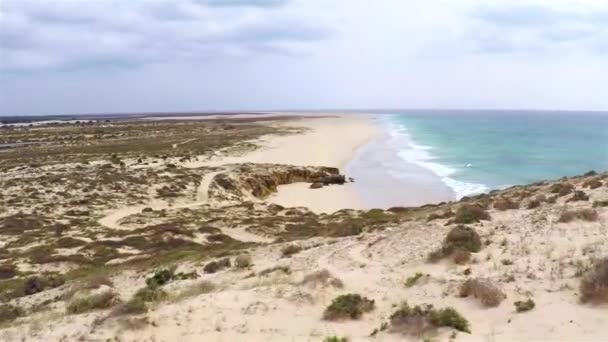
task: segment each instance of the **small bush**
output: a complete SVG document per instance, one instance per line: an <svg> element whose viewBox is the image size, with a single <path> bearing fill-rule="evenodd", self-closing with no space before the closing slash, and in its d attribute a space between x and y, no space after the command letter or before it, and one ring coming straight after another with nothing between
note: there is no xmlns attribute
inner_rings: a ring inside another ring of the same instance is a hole
<svg viewBox="0 0 608 342"><path fill-rule="evenodd" d="M514 302L514 305L518 313L524 312L532 310L535 306L535 302L531 299L529 299L525 301L518 301Z"/></svg>
<svg viewBox="0 0 608 342"><path fill-rule="evenodd" d="M579 220L591 222L597 221L599 218L598 213L593 209L583 209L579 210L567 210L561 213L560 217L558 218L558 222L562 223L566 223L571 222L575 220Z"/></svg>
<svg viewBox="0 0 608 342"><path fill-rule="evenodd" d="M114 311L114 315L134 315L146 313L148 310L146 303L143 299L136 297L133 298L120 306L116 307L118 308Z"/></svg>
<svg viewBox="0 0 608 342"><path fill-rule="evenodd" d="M240 268L249 268L251 265L252 267L252 260L251 256L246 254L243 254L236 257L234 263L235 267Z"/></svg>
<svg viewBox="0 0 608 342"><path fill-rule="evenodd" d="M494 201L493 207L498 210L503 211L515 209L519 209L519 203L515 202L510 199L505 197L502 197Z"/></svg>
<svg viewBox="0 0 608 342"><path fill-rule="evenodd" d="M406 280L405 285L407 287L411 287L415 285L420 278L424 276L424 274L419 272L417 272L417 273L410 277Z"/></svg>
<svg viewBox="0 0 608 342"><path fill-rule="evenodd" d="M12 321L19 317L24 315L24 311L20 308L9 304L2 304L4 305L0 305L0 324Z"/></svg>
<svg viewBox="0 0 608 342"><path fill-rule="evenodd" d="M157 302L162 300L167 297L167 293L159 287L148 287L148 286L140 289L135 293L134 298L140 299L144 302Z"/></svg>
<svg viewBox="0 0 608 342"><path fill-rule="evenodd" d="M454 216L456 214L450 210L448 210L441 213L432 213L427 217L427 221L429 222L438 219L446 219Z"/></svg>
<svg viewBox="0 0 608 342"><path fill-rule="evenodd" d="M69 303L66 309L68 313L73 314L78 314L95 310L107 309L118 303L119 301L115 292L111 291L105 291L100 293L78 298Z"/></svg>
<svg viewBox="0 0 608 342"><path fill-rule="evenodd" d="M327 270L323 268L323 270L316 271L309 274L305 275L299 285L304 285L316 287L319 286L326 287L343 288L344 284L341 280L335 277Z"/></svg>
<svg viewBox="0 0 608 342"><path fill-rule="evenodd" d="M571 184L567 183L556 183L551 186L549 190L551 191L549 192L556 194L561 197L569 194L573 192L575 187Z"/></svg>
<svg viewBox="0 0 608 342"><path fill-rule="evenodd" d="M481 220L490 220L491 218L489 214L486 210L481 207L473 205L462 205L457 210L454 218L451 222L459 224L467 224L479 222Z"/></svg>
<svg viewBox="0 0 608 342"><path fill-rule="evenodd" d="M436 262L446 257L452 257L454 262L459 264L463 264L469 261L471 252L479 252L482 246L479 234L472 228L460 225L453 228L446 236L440 249L429 254L428 260L431 262Z"/></svg>
<svg viewBox="0 0 608 342"><path fill-rule="evenodd" d="M229 258L224 258L218 261L212 261L205 265L203 269L204 273L215 273L218 271L231 266L231 263Z"/></svg>
<svg viewBox="0 0 608 342"><path fill-rule="evenodd" d="M589 199L589 197L585 192L581 191L575 191L573 196L569 199L568 198L567 202L582 201L588 201Z"/></svg>
<svg viewBox="0 0 608 342"><path fill-rule="evenodd" d="M66 282L62 276L53 274L48 275L41 275L29 277L24 283L23 292L24 295L30 295L44 291L44 290L58 287L64 284Z"/></svg>
<svg viewBox="0 0 608 342"><path fill-rule="evenodd" d="M326 309L323 315L323 319L328 320L357 319L361 317L363 313L373 310L375 306L374 301L362 296L358 294L347 294L336 297Z"/></svg>
<svg viewBox="0 0 608 342"><path fill-rule="evenodd" d="M328 337L327 337L322 341L325 342L348 342L348 338L344 337L332 336Z"/></svg>
<svg viewBox="0 0 608 342"><path fill-rule="evenodd" d="M431 305L427 304L426 305L410 307L407 303L403 303L389 318L392 331L407 334L416 335L420 335L431 330L441 327L450 327L463 332L470 332L468 321L452 308L436 309Z"/></svg>
<svg viewBox="0 0 608 342"><path fill-rule="evenodd" d="M281 251L282 257L290 257L295 254L300 253L298 252L302 251L302 247L298 245L286 245Z"/></svg>
<svg viewBox="0 0 608 342"><path fill-rule="evenodd" d="M594 208L601 207L608 207L608 200L604 201L594 201L593 206Z"/></svg>
<svg viewBox="0 0 608 342"><path fill-rule="evenodd" d="M480 300L483 305L489 307L494 307L499 305L506 297L504 293L501 290L488 280L474 279L468 279L461 285L460 290L460 296L465 297L472 296Z"/></svg>
<svg viewBox="0 0 608 342"><path fill-rule="evenodd" d="M17 269L15 265L11 264L6 264L4 265L0 265L0 280L9 279L15 277L17 274Z"/></svg>
<svg viewBox="0 0 608 342"><path fill-rule="evenodd" d="M175 279L175 274L173 269L164 269L160 270L157 270L151 278L146 279L146 283L148 287L155 287L162 286L170 282Z"/></svg>
<svg viewBox="0 0 608 342"><path fill-rule="evenodd" d="M589 302L600 303L608 302L608 257L595 262L592 268L582 279L580 285L580 298L583 303Z"/></svg>
<svg viewBox="0 0 608 342"><path fill-rule="evenodd" d="M527 209L534 209L540 207L542 203L539 199L534 199L530 201L527 206Z"/></svg>

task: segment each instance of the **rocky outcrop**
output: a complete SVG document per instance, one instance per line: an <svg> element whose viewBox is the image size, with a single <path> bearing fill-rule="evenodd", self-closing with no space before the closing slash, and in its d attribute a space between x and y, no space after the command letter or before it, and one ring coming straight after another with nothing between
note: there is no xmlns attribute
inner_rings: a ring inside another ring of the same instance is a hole
<svg viewBox="0 0 608 342"><path fill-rule="evenodd" d="M210 184L209 193L210 198L218 200L228 200L241 201L250 195L259 199L263 199L272 193L277 191L277 186L299 182L318 183L323 185L336 184L343 184L345 181L345 177L339 174L338 168L328 167L298 166L275 164L242 164L235 167L230 171L216 175Z"/></svg>

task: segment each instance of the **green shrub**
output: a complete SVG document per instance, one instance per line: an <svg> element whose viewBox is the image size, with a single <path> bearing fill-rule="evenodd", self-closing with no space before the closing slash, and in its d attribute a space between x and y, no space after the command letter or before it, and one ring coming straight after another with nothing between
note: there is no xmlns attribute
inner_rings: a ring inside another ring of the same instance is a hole
<svg viewBox="0 0 608 342"><path fill-rule="evenodd" d="M344 337L332 336L328 337L327 337L322 341L325 342L348 342L348 338Z"/></svg>
<svg viewBox="0 0 608 342"><path fill-rule="evenodd" d="M469 324L467 320L452 308L435 309L432 305L428 304L411 307L406 303L402 303L400 307L391 315L389 319L392 331L415 335L419 335L439 327L450 327L463 332L470 332Z"/></svg>
<svg viewBox="0 0 608 342"><path fill-rule="evenodd" d="M518 313L524 312L532 310L535 306L535 302L531 299L529 299L525 301L518 301L514 302L514 305Z"/></svg>
<svg viewBox="0 0 608 342"><path fill-rule="evenodd" d="M83 297L77 298L70 302L66 308L68 313L73 314L78 314L87 312L97 310L107 309L113 306L119 302L119 300L116 293L112 291L105 291L100 293L90 295Z"/></svg>
<svg viewBox="0 0 608 342"><path fill-rule="evenodd" d="M164 269L160 270L157 270L152 277L146 279L146 283L148 287L155 287L162 286L170 282L176 278L175 274L173 269Z"/></svg>
<svg viewBox="0 0 608 342"><path fill-rule="evenodd" d="M471 252L475 253L481 250L482 243L479 235L473 228L461 225L460 225L453 228L446 236L440 249L429 254L428 259L431 262L436 262L446 257L452 257L454 262L459 264L463 264L469 261L471 256Z"/></svg>
<svg viewBox="0 0 608 342"><path fill-rule="evenodd" d="M466 204L460 206L456 212L454 219L450 222L460 224L467 224L479 222L481 220L490 220L491 218L485 209L479 206L475 205L470 205Z"/></svg>
<svg viewBox="0 0 608 342"><path fill-rule="evenodd" d="M159 287L148 287L148 286L140 289L135 293L134 298L138 298L145 302L155 302L163 300L167 297L167 293Z"/></svg>
<svg viewBox="0 0 608 342"><path fill-rule="evenodd" d="M328 320L353 319L357 319L361 317L363 313L368 312L374 309L375 305L374 301L362 296L358 294L347 294L336 297L326 309L323 315L323 319Z"/></svg>

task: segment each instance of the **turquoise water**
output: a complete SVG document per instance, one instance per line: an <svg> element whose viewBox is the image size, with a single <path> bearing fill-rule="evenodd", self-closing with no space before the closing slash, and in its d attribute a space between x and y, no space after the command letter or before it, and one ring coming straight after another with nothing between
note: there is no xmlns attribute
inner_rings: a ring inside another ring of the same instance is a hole
<svg viewBox="0 0 608 342"><path fill-rule="evenodd" d="M582 174L590 170L608 170L608 113L572 112L479 111L409 111L387 115L378 115L378 122L388 130L394 150L402 160L427 168L441 178L455 193L458 197L513 185Z"/></svg>

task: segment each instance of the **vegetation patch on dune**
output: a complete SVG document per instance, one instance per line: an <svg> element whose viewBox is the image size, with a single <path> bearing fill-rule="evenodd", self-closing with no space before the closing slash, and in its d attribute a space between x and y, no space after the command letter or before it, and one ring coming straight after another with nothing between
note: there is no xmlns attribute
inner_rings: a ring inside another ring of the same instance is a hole
<svg viewBox="0 0 608 342"><path fill-rule="evenodd" d="M463 316L454 309L449 307L448 308L436 309L430 304L411 306L405 301L399 307L389 318L391 332L395 332L404 334L420 336L430 331L440 327L448 327L453 328L459 331L470 333L470 324Z"/></svg>
<svg viewBox="0 0 608 342"><path fill-rule="evenodd" d="M325 310L323 314L323 319L328 320L358 319L365 313L371 311L375 308L374 300L371 300L358 294L346 294L337 297L332 302Z"/></svg>

